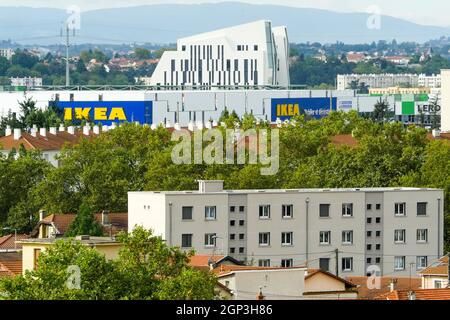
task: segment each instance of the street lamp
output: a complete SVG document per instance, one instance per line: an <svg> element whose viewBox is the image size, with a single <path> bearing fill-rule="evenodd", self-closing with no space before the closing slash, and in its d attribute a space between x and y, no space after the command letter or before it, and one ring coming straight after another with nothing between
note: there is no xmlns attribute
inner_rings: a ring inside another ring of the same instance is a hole
<svg viewBox="0 0 450 320"><path fill-rule="evenodd" d="M4 231L9 230L14 230L15 232L14 250L17 250L17 230L16 228L4 227L3 229Z"/></svg>

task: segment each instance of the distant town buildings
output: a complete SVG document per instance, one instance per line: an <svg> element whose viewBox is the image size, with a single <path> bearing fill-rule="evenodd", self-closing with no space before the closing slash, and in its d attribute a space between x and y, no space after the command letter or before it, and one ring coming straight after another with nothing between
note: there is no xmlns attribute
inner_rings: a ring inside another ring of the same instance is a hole
<svg viewBox="0 0 450 320"><path fill-rule="evenodd" d="M289 52L289 45L286 27L272 27L271 21L261 21L254 22L183 38L177 41L177 51L165 51L152 76L152 84L163 86L203 86L274 85L286 87L290 85L288 64Z"/></svg>
<svg viewBox="0 0 450 320"><path fill-rule="evenodd" d="M11 86L16 87L25 87L28 89L41 86L43 85L43 81L42 78L32 77L14 77L10 78L11 82Z"/></svg>
<svg viewBox="0 0 450 320"><path fill-rule="evenodd" d="M14 50L11 48L0 48L0 57L3 57L9 60L11 60L11 59L14 54Z"/></svg>
<svg viewBox="0 0 450 320"><path fill-rule="evenodd" d="M432 88L440 88L441 86L441 74L428 76L424 74L420 74L418 80L418 85L419 87Z"/></svg>
<svg viewBox="0 0 450 320"><path fill-rule="evenodd" d="M415 74L347 74L343 75L337 75L337 90L344 90L350 88L352 82L357 82L360 84L364 83L367 86L377 88L385 88L399 86L403 86L418 87L418 80L419 76Z"/></svg>

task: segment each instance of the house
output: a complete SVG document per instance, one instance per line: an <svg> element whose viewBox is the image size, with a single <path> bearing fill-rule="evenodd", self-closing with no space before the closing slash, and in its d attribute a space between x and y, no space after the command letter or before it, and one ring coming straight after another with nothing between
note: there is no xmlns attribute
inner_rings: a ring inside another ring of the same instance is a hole
<svg viewBox="0 0 450 320"><path fill-rule="evenodd" d="M307 269L305 275L305 286L303 295L307 299L325 299L329 300L356 299L358 294L356 284L353 283L345 279L339 277L329 272L319 269Z"/></svg>
<svg viewBox="0 0 450 320"><path fill-rule="evenodd" d="M345 279L356 285L357 294L357 298L363 300L372 300L381 295L397 290L401 291L416 290L421 288L421 279L417 277L411 277L413 278L405 277L392 277L384 276L379 278L379 286L376 287L376 282L372 281L372 279L366 276L350 276Z"/></svg>
<svg viewBox="0 0 450 320"><path fill-rule="evenodd" d="M406 290L402 290L400 291L396 290L379 296L374 299L379 300L450 300L450 288L446 288L444 289L428 289Z"/></svg>
<svg viewBox="0 0 450 320"><path fill-rule="evenodd" d="M195 255L190 258L189 265L194 268L202 270L209 270L217 268L223 265L230 265L234 266L239 265L243 265L239 261L230 256L220 255Z"/></svg>
<svg viewBox="0 0 450 320"><path fill-rule="evenodd" d="M31 233L31 237L40 239L51 238L58 238L63 237L76 217L76 214L53 214L46 216L44 211L40 211L40 219L37 225ZM121 231L127 231L128 225L128 217L127 213L109 213L105 211L105 212L94 214L95 219L101 224L104 234L107 235L113 236L117 234Z"/></svg>
<svg viewBox="0 0 450 320"><path fill-rule="evenodd" d="M25 234L9 234L0 238L0 253L3 252L12 252L21 250L21 246L18 242L17 244L16 241L29 238L29 236Z"/></svg>
<svg viewBox="0 0 450 320"><path fill-rule="evenodd" d="M0 278L5 277L11 277L22 274L22 254L19 252L0 252Z"/></svg>
<svg viewBox="0 0 450 320"><path fill-rule="evenodd" d="M358 63L363 61L366 59L366 55L363 53L358 53L350 52L349 54L348 52L346 57L348 62L351 63Z"/></svg>
<svg viewBox="0 0 450 320"><path fill-rule="evenodd" d="M56 241L61 240L56 238L31 238L19 241L22 246L22 273L24 273L28 270L35 270L37 267L38 258L41 253L54 245ZM71 240L81 243L83 245L93 248L110 260L116 259L122 246L121 243L110 237L100 237L86 236L78 236Z"/></svg>
<svg viewBox="0 0 450 320"><path fill-rule="evenodd" d="M445 288L449 286L449 256L445 256L440 258L437 262L433 263L429 266L420 272L422 281L422 289L436 289Z"/></svg>

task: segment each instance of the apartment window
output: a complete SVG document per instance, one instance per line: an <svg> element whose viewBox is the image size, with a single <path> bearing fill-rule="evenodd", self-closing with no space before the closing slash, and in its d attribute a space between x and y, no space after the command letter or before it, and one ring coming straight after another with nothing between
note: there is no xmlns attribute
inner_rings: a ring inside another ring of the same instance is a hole
<svg viewBox="0 0 450 320"><path fill-rule="evenodd" d="M293 244L293 232L282 232L281 237L281 242L282 246L292 246Z"/></svg>
<svg viewBox="0 0 450 320"><path fill-rule="evenodd" d="M186 51L186 46L184 45L182 45L182 51Z"/></svg>
<svg viewBox="0 0 450 320"><path fill-rule="evenodd" d="M439 289L443 287L442 281L438 280L435 280L434 283L434 287L435 289Z"/></svg>
<svg viewBox="0 0 450 320"><path fill-rule="evenodd" d="M292 219L293 217L293 205L282 205L282 218L285 219Z"/></svg>
<svg viewBox="0 0 450 320"><path fill-rule="evenodd" d="M372 222L372 218L367 218L367 224L371 224Z"/></svg>
<svg viewBox="0 0 450 320"><path fill-rule="evenodd" d="M399 229L394 231L394 242L397 243L405 243L406 241L406 230L402 229Z"/></svg>
<svg viewBox="0 0 450 320"><path fill-rule="evenodd" d="M329 245L331 242L331 231L321 231L320 234L320 244L323 245Z"/></svg>
<svg viewBox="0 0 450 320"><path fill-rule="evenodd" d="M214 246L215 244L216 237L216 233L208 233L210 234L205 234L205 246Z"/></svg>
<svg viewBox="0 0 450 320"><path fill-rule="evenodd" d="M405 270L405 256L396 256L394 259L394 270L398 271L399 270Z"/></svg>
<svg viewBox="0 0 450 320"><path fill-rule="evenodd" d="M342 231L342 243L346 245L353 244L353 231Z"/></svg>
<svg viewBox="0 0 450 320"><path fill-rule="evenodd" d="M406 214L406 203L402 202L404 203L395 203L395 206L394 211L396 216L405 216Z"/></svg>
<svg viewBox="0 0 450 320"><path fill-rule="evenodd" d="M380 257L376 257L375 261L376 263L380 263L381 262L381 258Z"/></svg>
<svg viewBox="0 0 450 320"><path fill-rule="evenodd" d="M367 264L371 264L372 260L372 258L367 258L366 261Z"/></svg>
<svg viewBox="0 0 450 320"><path fill-rule="evenodd" d="M381 218L379 217L376 218L376 222L378 225L381 221Z"/></svg>
<svg viewBox="0 0 450 320"><path fill-rule="evenodd" d="M269 232L265 232L263 233L259 233L259 245L262 246L269 246L270 244L270 234Z"/></svg>
<svg viewBox="0 0 450 320"><path fill-rule="evenodd" d="M239 249L239 253L242 254L244 253L245 249L244 247L240 247Z"/></svg>
<svg viewBox="0 0 450 320"><path fill-rule="evenodd" d="M380 250L381 248L381 244L376 244L376 250Z"/></svg>
<svg viewBox="0 0 450 320"><path fill-rule="evenodd" d="M245 207L243 206L239 206L239 212L244 212L245 211Z"/></svg>
<svg viewBox="0 0 450 320"><path fill-rule="evenodd" d="M237 51L242 51L242 46L241 45L237 45Z"/></svg>
<svg viewBox="0 0 450 320"><path fill-rule="evenodd" d="M367 210L372 210L372 204L367 204L367 207L366 205Z"/></svg>
<svg viewBox="0 0 450 320"><path fill-rule="evenodd" d="M289 268L293 267L293 259L282 259L281 262L281 267L284 268Z"/></svg>
<svg viewBox="0 0 450 320"><path fill-rule="evenodd" d="M239 240L244 240L245 238L245 234L239 234Z"/></svg>
<svg viewBox="0 0 450 320"><path fill-rule="evenodd" d="M230 234L230 240L235 240L235 234Z"/></svg>
<svg viewBox="0 0 450 320"><path fill-rule="evenodd" d="M368 251L372 250L372 245L371 244L367 244L367 246L366 247Z"/></svg>
<svg viewBox="0 0 450 320"><path fill-rule="evenodd" d="M353 258L351 257L344 257L346 258L342 258L342 271L347 272L349 272L353 270Z"/></svg>
<svg viewBox="0 0 450 320"><path fill-rule="evenodd" d="M193 235L191 234L182 234L182 247L184 248L188 248L192 247L192 239Z"/></svg>
<svg viewBox="0 0 450 320"><path fill-rule="evenodd" d="M330 204L320 204L319 211L319 216L322 217L329 217L329 212Z"/></svg>
<svg viewBox="0 0 450 320"><path fill-rule="evenodd" d="M319 261L319 268L324 271L329 271L329 268L330 258L320 258Z"/></svg>
<svg viewBox="0 0 450 320"><path fill-rule="evenodd" d="M428 240L428 229L417 229L417 242L426 243Z"/></svg>
<svg viewBox="0 0 450 320"><path fill-rule="evenodd" d="M270 267L270 259L262 259L258 260L258 266L261 267Z"/></svg>
<svg viewBox="0 0 450 320"><path fill-rule="evenodd" d="M182 220L192 220L193 214L193 207L189 206L190 207L182 207Z"/></svg>
<svg viewBox="0 0 450 320"><path fill-rule="evenodd" d="M427 214L427 203L425 202L421 202L417 203L417 215L420 216L426 216Z"/></svg>
<svg viewBox="0 0 450 320"><path fill-rule="evenodd" d="M230 212L235 212L235 206L230 206Z"/></svg>
<svg viewBox="0 0 450 320"><path fill-rule="evenodd" d="M262 219L270 219L270 205L260 205L259 208L259 218Z"/></svg>
<svg viewBox="0 0 450 320"><path fill-rule="evenodd" d="M352 217L353 215L353 204L349 203L347 203L342 205L342 216L345 217Z"/></svg>
<svg viewBox="0 0 450 320"><path fill-rule="evenodd" d="M239 220L239 226L244 226L245 222L245 220Z"/></svg>
<svg viewBox="0 0 450 320"><path fill-rule="evenodd" d="M216 220L216 206L206 206L205 209L205 219L208 220Z"/></svg>
<svg viewBox="0 0 450 320"><path fill-rule="evenodd" d="M366 235L367 233L367 237L371 237L372 235L372 231L367 231Z"/></svg>
<svg viewBox="0 0 450 320"><path fill-rule="evenodd" d="M258 45L254 45L254 51L258 51Z"/></svg>
<svg viewBox="0 0 450 320"><path fill-rule="evenodd" d="M376 237L380 237L381 235L381 231L376 231Z"/></svg>
<svg viewBox="0 0 450 320"><path fill-rule="evenodd" d="M233 254L235 253L235 248L233 247L230 248L230 253Z"/></svg>
<svg viewBox="0 0 450 320"><path fill-rule="evenodd" d="M427 256L419 256L417 257L416 266L418 270L423 269L427 267Z"/></svg>
<svg viewBox="0 0 450 320"><path fill-rule="evenodd" d="M381 204L376 204L376 210L380 210L381 208Z"/></svg>
<svg viewBox="0 0 450 320"><path fill-rule="evenodd" d="M230 226L235 226L235 220L230 220Z"/></svg>

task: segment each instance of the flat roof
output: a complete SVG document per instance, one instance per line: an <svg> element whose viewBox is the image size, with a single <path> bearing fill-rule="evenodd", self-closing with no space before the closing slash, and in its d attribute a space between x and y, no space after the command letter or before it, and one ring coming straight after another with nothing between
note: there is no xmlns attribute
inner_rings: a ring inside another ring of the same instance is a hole
<svg viewBox="0 0 450 320"><path fill-rule="evenodd" d="M334 188L326 189L328 188L305 189L259 189L237 190L229 190L205 192L201 192L198 190L174 191L128 191L129 194L137 193L141 194L144 193L153 194L176 195L196 194L200 195L209 194L253 194L264 193L268 194L305 193L323 193L327 192L334 193L359 192L369 193L370 192L400 192L423 191L443 191L443 189L431 188L395 187L387 187L383 188Z"/></svg>
<svg viewBox="0 0 450 320"><path fill-rule="evenodd" d="M65 241L70 240L74 241L79 242L85 245L102 245L117 244L121 243L117 241L116 240L109 237L89 237L91 238L85 240L81 240L76 238L37 238L25 239L17 242L17 243L26 244L52 244L56 242L61 240Z"/></svg>

